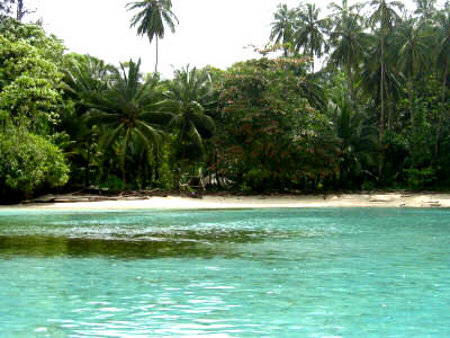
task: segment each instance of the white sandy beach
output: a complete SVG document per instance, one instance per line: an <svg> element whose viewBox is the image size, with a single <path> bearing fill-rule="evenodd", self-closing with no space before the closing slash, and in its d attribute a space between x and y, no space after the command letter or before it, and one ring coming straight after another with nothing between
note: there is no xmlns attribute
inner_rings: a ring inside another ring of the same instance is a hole
<svg viewBox="0 0 450 338"><path fill-rule="evenodd" d="M371 194L311 195L249 196L204 196L200 198L195 198L175 196L161 197L148 197L144 199L126 198L115 200L84 202L48 203L38 204L28 204L12 206L1 206L0 210L11 209L69 210L109 210L144 209L161 209L165 210L176 209L235 209L258 208L299 208L322 207L431 207L450 208L450 194L380 193L382 194Z"/></svg>

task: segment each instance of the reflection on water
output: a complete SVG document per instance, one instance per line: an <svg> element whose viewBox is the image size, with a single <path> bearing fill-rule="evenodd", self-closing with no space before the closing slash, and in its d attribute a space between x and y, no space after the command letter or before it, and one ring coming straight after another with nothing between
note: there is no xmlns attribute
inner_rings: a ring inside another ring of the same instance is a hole
<svg viewBox="0 0 450 338"><path fill-rule="evenodd" d="M190 212L163 212L85 213L72 214L60 213L53 214L43 213L33 216L31 223L28 215L11 215L0 221L0 254L7 255L46 256L71 256L75 257L97 255L132 258L184 257L189 256L210 257L216 255L235 257L240 253L233 251L233 244L265 241L269 238L276 240L290 237L303 238L325 235L323 219L318 224L317 219L312 220L310 229L292 227L289 223L293 215L285 217L275 214L271 211L259 212L249 210L236 213L217 212L213 213L204 211ZM333 227L328 222L326 231L329 235L333 233Z"/></svg>
<svg viewBox="0 0 450 338"><path fill-rule="evenodd" d="M193 231L186 231L181 234L175 233L169 237L165 234L154 234L131 236L107 236L110 238L92 238L58 237L41 235L25 236L0 236L0 255L49 256L55 256L60 255L72 257L86 257L98 255L125 258L150 258L173 257L186 257L191 256L208 257L220 254L230 257L237 256L228 249L234 243L242 243L259 241L264 239L266 234L262 232L238 231L211 233L200 233Z"/></svg>
<svg viewBox="0 0 450 338"><path fill-rule="evenodd" d="M0 212L0 336L170 336L197 335L250 336L450 336L450 279L450 220L450 210L348 209L308 209L304 210L245 210L239 211L50 213L46 212Z"/></svg>

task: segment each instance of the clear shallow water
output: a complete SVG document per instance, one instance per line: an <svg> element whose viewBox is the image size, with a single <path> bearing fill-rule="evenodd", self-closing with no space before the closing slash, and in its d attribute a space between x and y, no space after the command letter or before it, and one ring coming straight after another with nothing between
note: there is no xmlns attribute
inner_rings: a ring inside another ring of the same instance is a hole
<svg viewBox="0 0 450 338"><path fill-rule="evenodd" d="M218 211L84 212L77 213L22 211L0 211L0 336L150 336L173 335L262 336L355 336L409 337L414 336L450 336L450 210L422 209L280 209L273 210Z"/></svg>

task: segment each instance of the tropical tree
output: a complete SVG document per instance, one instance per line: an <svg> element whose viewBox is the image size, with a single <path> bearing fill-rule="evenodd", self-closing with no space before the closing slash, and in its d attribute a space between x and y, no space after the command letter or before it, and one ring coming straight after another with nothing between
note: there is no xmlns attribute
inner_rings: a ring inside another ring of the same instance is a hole
<svg viewBox="0 0 450 338"><path fill-rule="evenodd" d="M380 155L379 164L379 174L381 175L383 164L383 138L385 126L385 100L387 88L386 87L386 37L391 31L394 25L401 20L399 15L396 10L403 10L403 3L399 1L379 0L370 0L367 4L372 8L372 12L369 18L369 22L373 29L377 30L380 43L380 74L379 78L380 106L379 129L379 151Z"/></svg>
<svg viewBox="0 0 450 338"><path fill-rule="evenodd" d="M356 99L353 75L353 70L358 68L359 64L362 60L367 51L370 40L370 35L365 32L361 21L361 17L353 11L359 6L348 6L347 0L343 0L341 5L333 3L329 6L333 10L332 19L332 23L333 27L330 36L330 44L333 50L330 56L330 63L335 66L341 66L345 71L347 78L347 86L353 102L356 107Z"/></svg>
<svg viewBox="0 0 450 338"><path fill-rule="evenodd" d="M396 57L399 70L406 76L408 85L409 114L412 120L414 116L413 106L414 100L413 80L418 70L424 71L431 63L430 55L429 51L431 47L430 43L430 35L423 29L423 25L417 20L413 18L409 18L400 24L397 28L394 34L394 49L397 50Z"/></svg>
<svg viewBox="0 0 450 338"><path fill-rule="evenodd" d="M95 97L92 101L90 110L87 114L89 120L98 125L105 128L101 142L103 150L113 150L119 161L123 181L126 182L126 166L127 155L130 155L132 144L139 144L147 153L149 158L157 155L161 139L163 135L162 128L164 121L164 116L158 112L157 104L161 99L157 88L159 81L157 76L148 77L145 82L141 83L142 77L140 70L141 60L136 63L131 60L127 63L120 65L120 69L114 77L110 88Z"/></svg>
<svg viewBox="0 0 450 338"><path fill-rule="evenodd" d="M131 27L137 26L137 33L142 36L147 34L150 44L155 38L156 46L155 73L158 71L159 46L158 45L159 39L164 38L165 32L165 25L167 25L173 34L175 31L175 25L178 21L177 16L171 11L172 5L171 0L144 0L133 2L127 4L128 10L139 10L131 19Z"/></svg>
<svg viewBox="0 0 450 338"><path fill-rule="evenodd" d="M167 89L164 94L165 99L164 102L165 108L172 116L168 125L174 132L175 136L176 155L176 159L180 161L182 171L185 164L203 160L205 154L204 139L213 137L215 126L214 120L207 113L214 103L214 90L211 78L207 71L187 67L184 69L176 71L175 75L175 79L167 84Z"/></svg>
<svg viewBox="0 0 450 338"><path fill-rule="evenodd" d="M327 18L319 19L320 9L316 8L315 4L307 3L306 6L298 9L297 24L297 29L295 35L295 45L297 53L302 48L304 53L310 56L312 64L312 71L314 74L314 56L320 57L328 50L328 46L326 43L325 35L329 26L329 21Z"/></svg>
<svg viewBox="0 0 450 338"><path fill-rule="evenodd" d="M284 52L284 56L287 57L288 53L290 47L293 42L294 33L295 29L295 18L296 14L295 10L288 9L287 5L283 4L279 4L277 8L278 9L274 16L274 20L271 24L272 27L270 36L270 40L277 44L281 44Z"/></svg>
<svg viewBox="0 0 450 338"><path fill-rule="evenodd" d="M271 59L263 58L259 60L252 60L235 64L226 73L219 101L222 108L217 124L216 144L219 149L216 164L219 173L233 181L235 185L244 190L297 189L316 188L320 181L334 175L336 169L334 136L331 129L331 122L325 114L311 105L304 87L305 77L305 60L291 58Z"/></svg>
<svg viewBox="0 0 450 338"><path fill-rule="evenodd" d="M436 14L436 10L435 6L436 4L436 0L414 0L414 1L416 5L416 9L413 13L419 16L421 21L426 20L432 20L434 15Z"/></svg>
<svg viewBox="0 0 450 338"><path fill-rule="evenodd" d="M435 47L436 63L436 67L441 75L442 82L441 91L441 107L438 122L438 127L436 131L435 156L438 157L439 151L439 145L441 137L443 122L448 121L449 117L448 115L449 107L447 100L448 84L448 70L450 59L450 3L447 1L445 8L434 16L436 19L434 27L434 36L436 39Z"/></svg>
<svg viewBox="0 0 450 338"><path fill-rule="evenodd" d="M437 44L436 53L437 57L436 61L437 65L441 66L442 78L442 102L444 103L446 99L447 83L448 71L448 67L450 59L450 3L447 1L445 8L436 15L435 32L435 36L437 40Z"/></svg>
<svg viewBox="0 0 450 338"><path fill-rule="evenodd" d="M56 38L47 36L40 26L32 25L24 25L11 18L4 18L0 23L0 200L4 196L11 200L11 194L21 197L30 197L37 189L61 186L67 182L68 176L68 169L64 156L56 143L57 136L54 131L59 122L65 107L60 87L62 75L58 68L65 48Z"/></svg>
<svg viewBox="0 0 450 338"><path fill-rule="evenodd" d="M61 116L61 124L60 128L69 135L71 142L65 147L66 155L70 158L72 166L72 175L71 179L72 185L82 180L87 188L90 184L91 170L95 163L97 163L95 155L98 149L98 136L96 132L98 128L93 122L86 119L87 114L92 107L92 104L98 96L108 89L108 84L111 82L116 71L113 66L105 64L105 62L89 55L83 55L72 53L65 56L63 85L66 101L72 104L67 104L67 108Z"/></svg>
<svg viewBox="0 0 450 338"><path fill-rule="evenodd" d="M377 146L376 128L367 123L367 118L362 111L353 109L353 104L349 99L342 81L338 75L335 81L338 83L330 90L329 114L332 118L339 146L339 163L338 186L345 187L360 188L364 178L369 178L373 176L372 168L375 163L374 158Z"/></svg>
<svg viewBox="0 0 450 338"><path fill-rule="evenodd" d="M12 5L14 4L15 0L3 0L1 1L0 2L0 21L1 21L12 13L13 10Z"/></svg>

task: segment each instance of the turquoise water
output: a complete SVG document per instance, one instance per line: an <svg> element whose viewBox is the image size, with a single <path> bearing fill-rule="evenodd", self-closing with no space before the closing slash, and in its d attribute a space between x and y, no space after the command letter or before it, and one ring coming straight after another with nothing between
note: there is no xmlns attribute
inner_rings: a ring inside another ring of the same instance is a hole
<svg viewBox="0 0 450 338"><path fill-rule="evenodd" d="M385 337L450 336L450 210L426 209L319 209L279 210L208 211L149 211L72 213L24 211L0 211L0 336L99 336L180 336L184 335L239 336L346 337L379 336Z"/></svg>

